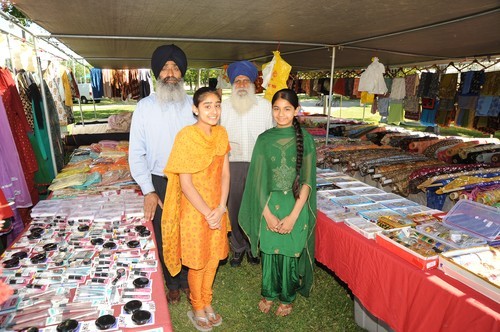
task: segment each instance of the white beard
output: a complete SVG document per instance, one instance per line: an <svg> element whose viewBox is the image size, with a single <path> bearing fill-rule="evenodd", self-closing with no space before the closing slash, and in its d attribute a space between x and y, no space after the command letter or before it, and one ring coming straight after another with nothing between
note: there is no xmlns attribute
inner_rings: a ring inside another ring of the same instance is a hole
<svg viewBox="0 0 500 332"><path fill-rule="evenodd" d="M236 88L233 84L232 89L232 93L230 97L231 104L236 111L241 114L247 113L251 108L253 106L257 104L257 99L255 93L255 87L252 83L248 88Z"/></svg>
<svg viewBox="0 0 500 332"><path fill-rule="evenodd" d="M186 96L186 92L184 88L184 82L182 78L177 80L177 82L165 82L165 80L157 80L156 94L158 99L160 103L177 102L183 102Z"/></svg>

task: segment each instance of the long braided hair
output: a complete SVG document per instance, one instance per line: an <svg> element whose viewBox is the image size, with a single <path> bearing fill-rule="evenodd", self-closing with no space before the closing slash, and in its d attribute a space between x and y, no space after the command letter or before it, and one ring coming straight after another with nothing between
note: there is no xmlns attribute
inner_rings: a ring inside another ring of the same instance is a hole
<svg viewBox="0 0 500 332"><path fill-rule="evenodd" d="M293 126L295 130L296 134L296 148L297 152L296 163L296 176L292 186L292 189L295 199L298 199L300 195L300 173L302 165L304 148L303 145L303 135L300 124L296 116L293 119ZM299 107L299 102L297 94L293 90L289 89L282 89L275 93L272 99L272 103L274 106L275 100L282 99L286 100L292 104L295 109Z"/></svg>

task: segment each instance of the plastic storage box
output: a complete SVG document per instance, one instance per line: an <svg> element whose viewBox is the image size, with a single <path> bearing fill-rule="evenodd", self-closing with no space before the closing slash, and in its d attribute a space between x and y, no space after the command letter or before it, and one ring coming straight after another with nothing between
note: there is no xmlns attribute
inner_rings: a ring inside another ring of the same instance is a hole
<svg viewBox="0 0 500 332"><path fill-rule="evenodd" d="M445 223L441 222L433 222L429 223L423 224L416 226L417 230L435 239L436 240L444 243L455 249L467 248L472 247L483 246L487 244L486 241L468 232L461 229Z"/></svg>
<svg viewBox="0 0 500 332"><path fill-rule="evenodd" d="M385 248L422 270L427 270L437 268L438 262L438 253L447 249L445 246L436 247L436 243L429 243L427 237L414 229L408 227L403 229L386 230L378 234L375 239L378 244Z"/></svg>
<svg viewBox="0 0 500 332"><path fill-rule="evenodd" d="M491 245L494 245L500 243L500 209L482 204L474 201L464 200L460 200L448 213L443 219L444 223L466 231L486 241Z"/></svg>

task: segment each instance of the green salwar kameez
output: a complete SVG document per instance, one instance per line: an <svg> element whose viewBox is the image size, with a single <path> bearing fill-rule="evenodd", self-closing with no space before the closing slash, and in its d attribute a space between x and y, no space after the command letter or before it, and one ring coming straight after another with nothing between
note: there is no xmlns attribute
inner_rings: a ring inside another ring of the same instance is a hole
<svg viewBox="0 0 500 332"><path fill-rule="evenodd" d="M262 296L269 300L279 299L283 304L291 303L295 299L297 291L307 297L312 286L314 257L314 236L316 221L316 151L312 136L303 129L303 160L300 175L300 184L310 186L309 196L290 234L280 234L269 230L263 214L266 205L277 218L282 219L290 214L296 202L291 188L296 175L296 158L297 154L295 132L294 127L269 129L258 137L253 153L239 215L239 222L250 242L252 253L255 256L262 251Z"/></svg>

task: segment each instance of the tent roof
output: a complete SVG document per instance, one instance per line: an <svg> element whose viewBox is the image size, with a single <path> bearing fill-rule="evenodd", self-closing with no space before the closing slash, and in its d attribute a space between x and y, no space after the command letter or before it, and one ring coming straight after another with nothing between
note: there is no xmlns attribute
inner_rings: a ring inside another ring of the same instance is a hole
<svg viewBox="0 0 500 332"><path fill-rule="evenodd" d="M95 0L77 1L40 1L16 0L14 5L33 21L41 26L71 49L82 56L93 66L101 68L149 68L151 54L157 46L173 42L186 51L190 68L215 68L234 61L245 59L263 63L271 59L273 50L279 49L284 59L292 65L294 71L331 70L331 46L336 45L335 68L366 67L372 56L378 56L385 65L398 65L448 61L452 59L462 60L469 58L500 55L500 11L499 0L462 0L444 1L428 0L346 1L316 0L312 1L220 0L164 1L158 0L142 1L132 0L110 1Z"/></svg>

